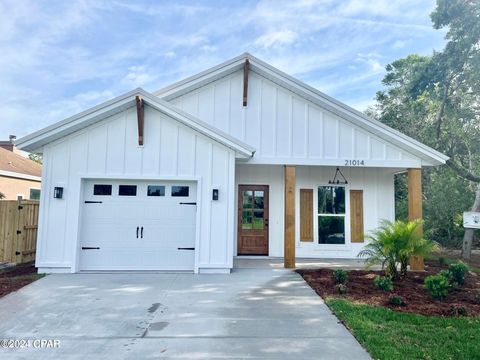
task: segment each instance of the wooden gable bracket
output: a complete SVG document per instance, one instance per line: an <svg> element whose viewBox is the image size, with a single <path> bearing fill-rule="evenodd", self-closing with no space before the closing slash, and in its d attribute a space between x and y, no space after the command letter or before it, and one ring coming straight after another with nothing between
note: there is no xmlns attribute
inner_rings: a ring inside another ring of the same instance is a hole
<svg viewBox="0 0 480 360"><path fill-rule="evenodd" d="M245 107L247 106L248 90L248 81L249 63L249 59L246 59L244 64L243 71L243 106Z"/></svg>
<svg viewBox="0 0 480 360"><path fill-rule="evenodd" d="M138 144L139 146L143 146L144 142L144 106L143 101L141 97L137 95L136 98L137 117L138 131Z"/></svg>

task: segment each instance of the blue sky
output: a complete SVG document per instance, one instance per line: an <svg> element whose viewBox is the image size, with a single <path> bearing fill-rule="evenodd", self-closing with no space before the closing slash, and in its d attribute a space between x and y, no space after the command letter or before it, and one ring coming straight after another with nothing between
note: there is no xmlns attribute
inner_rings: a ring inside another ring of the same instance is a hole
<svg viewBox="0 0 480 360"><path fill-rule="evenodd" d="M150 92L247 51L328 94L362 111L373 102L376 91L380 90L385 65L411 53L428 54L443 47L444 32L432 29L429 16L435 5L435 0L383 0L215 1L170 1L84 0L54 1L0 0L0 139L6 139L10 133L21 136L65 118L139 86Z"/></svg>

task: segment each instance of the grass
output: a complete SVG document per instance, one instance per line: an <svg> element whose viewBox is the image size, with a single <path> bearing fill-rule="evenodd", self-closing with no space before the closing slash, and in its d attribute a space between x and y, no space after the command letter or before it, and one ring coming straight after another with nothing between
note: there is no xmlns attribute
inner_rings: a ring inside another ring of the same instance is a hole
<svg viewBox="0 0 480 360"><path fill-rule="evenodd" d="M397 312L384 308L361 304L357 304L347 300L330 298L326 302L338 318L342 320L358 340L369 352L374 359L402 360L407 359L478 359L480 355L480 318L471 318L463 317L453 318L433 317Z"/></svg>

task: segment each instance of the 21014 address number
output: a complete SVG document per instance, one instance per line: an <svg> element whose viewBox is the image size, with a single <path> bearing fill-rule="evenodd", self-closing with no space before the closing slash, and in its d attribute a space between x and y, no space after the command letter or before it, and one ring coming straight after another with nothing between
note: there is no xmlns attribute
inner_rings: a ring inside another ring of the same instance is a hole
<svg viewBox="0 0 480 360"><path fill-rule="evenodd" d="M365 166L365 161L363 160L356 160L348 159L346 160L345 161L345 166Z"/></svg>

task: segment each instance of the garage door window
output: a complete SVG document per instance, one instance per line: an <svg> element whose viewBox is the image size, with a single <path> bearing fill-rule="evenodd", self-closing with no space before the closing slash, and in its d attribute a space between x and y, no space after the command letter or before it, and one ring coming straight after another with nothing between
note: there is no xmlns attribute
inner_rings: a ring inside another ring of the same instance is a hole
<svg viewBox="0 0 480 360"><path fill-rule="evenodd" d="M189 195L189 187L187 186L172 186L172 197L188 197Z"/></svg>
<svg viewBox="0 0 480 360"><path fill-rule="evenodd" d="M137 186L135 185L119 185L119 196L136 196L137 188Z"/></svg>
<svg viewBox="0 0 480 360"><path fill-rule="evenodd" d="M165 196L165 186L151 185L149 185L147 191L147 195L150 196Z"/></svg>
<svg viewBox="0 0 480 360"><path fill-rule="evenodd" d="M95 184L94 187L94 195L108 195L108 196L112 194L112 185L102 184Z"/></svg>

